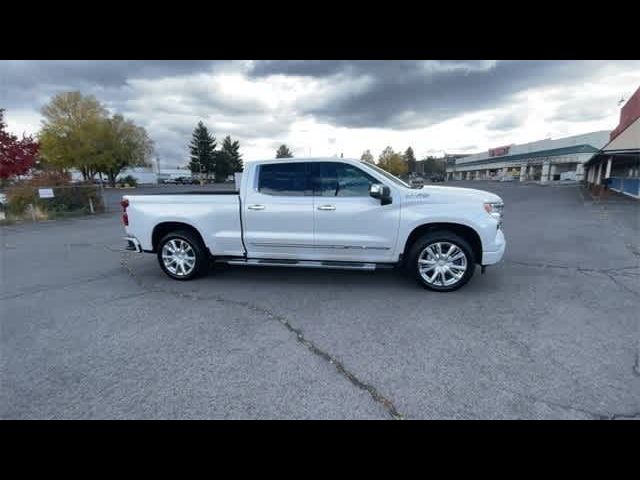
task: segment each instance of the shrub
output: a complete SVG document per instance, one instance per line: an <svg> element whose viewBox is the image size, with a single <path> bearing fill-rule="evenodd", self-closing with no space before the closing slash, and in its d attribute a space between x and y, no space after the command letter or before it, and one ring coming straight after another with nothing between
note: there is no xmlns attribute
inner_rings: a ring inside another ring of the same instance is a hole
<svg viewBox="0 0 640 480"><path fill-rule="evenodd" d="M137 179L131 175L127 175L127 176L121 178L117 183L123 186L126 185L133 187L137 187Z"/></svg>
<svg viewBox="0 0 640 480"><path fill-rule="evenodd" d="M33 211L37 219L43 219L61 216L65 214L91 213L90 200L93 205L94 212L103 212L104 208L101 197L97 188L89 185L69 185L67 177L56 174L47 174L35 176L31 180L13 185L7 189L7 214L19 218L31 218L32 214L29 205L32 205ZM39 198L39 188L53 188L54 198Z"/></svg>

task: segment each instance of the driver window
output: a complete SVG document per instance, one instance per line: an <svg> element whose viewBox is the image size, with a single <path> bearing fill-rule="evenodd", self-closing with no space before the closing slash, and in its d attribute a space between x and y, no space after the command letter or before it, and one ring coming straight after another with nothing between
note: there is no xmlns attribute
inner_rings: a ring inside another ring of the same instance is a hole
<svg viewBox="0 0 640 480"><path fill-rule="evenodd" d="M373 183L379 183L376 179L358 168L349 164L334 162L319 162L317 172L315 186L315 195L325 197L369 197L369 186Z"/></svg>

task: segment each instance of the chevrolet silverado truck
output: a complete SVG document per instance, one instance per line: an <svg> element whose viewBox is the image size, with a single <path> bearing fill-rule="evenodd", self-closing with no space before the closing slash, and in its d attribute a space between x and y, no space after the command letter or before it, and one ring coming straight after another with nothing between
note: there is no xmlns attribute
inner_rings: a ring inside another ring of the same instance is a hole
<svg viewBox="0 0 640 480"><path fill-rule="evenodd" d="M338 158L278 159L248 162L243 173L238 191L201 191L190 193L146 195L125 195L121 203L128 250L156 254L161 269L170 277L177 280L189 280L208 272L212 261L235 265L328 268L367 270L401 266L425 288L437 291L454 291L468 282L479 264L482 269L500 261L505 251L505 238L503 234L503 200L495 194L473 189L439 186L413 187L375 165L357 160Z"/></svg>

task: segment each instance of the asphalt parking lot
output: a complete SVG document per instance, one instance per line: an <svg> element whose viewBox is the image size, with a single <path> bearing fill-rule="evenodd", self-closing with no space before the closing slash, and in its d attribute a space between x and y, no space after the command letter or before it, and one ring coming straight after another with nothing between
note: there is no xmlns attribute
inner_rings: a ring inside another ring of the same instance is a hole
<svg viewBox="0 0 640 480"><path fill-rule="evenodd" d="M118 213L54 222L0 227L1 243L0 419L166 418L463 419L587 419L640 417L640 202L614 196L607 202L595 202L576 186L547 187L507 183L453 182L495 192L505 199L505 231L508 243L504 262L476 275L463 289L446 295L427 291L395 271L363 272L234 267L215 269L208 277L192 282L174 282L161 273L154 256L124 252ZM111 203L117 204L119 192L109 194Z"/></svg>

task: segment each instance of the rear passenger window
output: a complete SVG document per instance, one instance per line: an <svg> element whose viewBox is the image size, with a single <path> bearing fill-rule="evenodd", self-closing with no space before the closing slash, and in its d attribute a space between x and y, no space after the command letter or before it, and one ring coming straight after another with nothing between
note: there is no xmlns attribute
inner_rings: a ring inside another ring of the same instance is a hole
<svg viewBox="0 0 640 480"><path fill-rule="evenodd" d="M279 196L299 196L312 195L308 184L308 172L307 163L279 163L277 164L265 164L260 166L259 174L258 191L264 194Z"/></svg>

